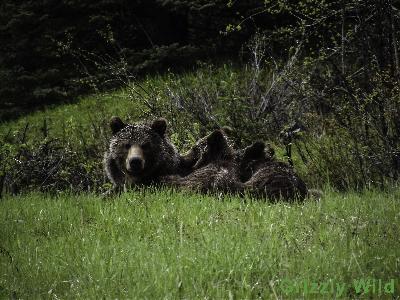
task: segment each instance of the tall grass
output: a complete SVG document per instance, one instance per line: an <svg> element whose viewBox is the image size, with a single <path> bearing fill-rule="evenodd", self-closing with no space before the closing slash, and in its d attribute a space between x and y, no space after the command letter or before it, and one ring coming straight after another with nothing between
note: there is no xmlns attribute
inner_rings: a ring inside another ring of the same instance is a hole
<svg viewBox="0 0 400 300"><path fill-rule="evenodd" d="M13 198L7 198L0 202L0 298L144 298L150 299L203 298L211 299L290 298L314 297L319 298L368 298L399 297L400 217L399 189L387 194L373 192L340 194L327 190L320 203L310 200L302 205L272 204L227 196L220 198L165 191L142 190L129 192L114 199L104 200L92 194L48 196L34 193ZM358 294L353 285L353 279L380 279L385 283L395 278L395 294L373 293L372 288L366 295ZM342 295L337 295L337 289L325 295L301 288L297 291L284 289L288 281L303 287L305 283L343 283L346 287Z"/></svg>

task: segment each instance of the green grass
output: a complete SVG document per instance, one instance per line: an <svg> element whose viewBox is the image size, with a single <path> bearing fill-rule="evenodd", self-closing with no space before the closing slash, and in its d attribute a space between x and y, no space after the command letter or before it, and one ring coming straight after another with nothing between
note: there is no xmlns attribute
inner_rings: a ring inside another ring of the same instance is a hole
<svg viewBox="0 0 400 300"><path fill-rule="evenodd" d="M8 134L19 134L28 124L26 143L33 143L37 141L38 137L43 138L42 128L46 119L48 131L50 137L68 141L76 145L83 140L92 143L95 137L99 137L98 132L98 128L93 127L93 124L97 126L106 124L112 115L118 115L126 117L128 115L135 117L143 107L136 105L137 110L133 109L133 104L125 90L118 90L118 91L85 97L76 103L72 104L61 105L56 107L50 107L42 111L37 111L22 118L6 123L0 124L0 137L4 137Z"/></svg>
<svg viewBox="0 0 400 300"><path fill-rule="evenodd" d="M183 87L189 86L193 88L206 85L210 89L216 86L227 94L231 93L237 83L239 74L244 70L237 70L230 66L225 66L210 70L204 67L198 70L176 75L172 73L150 76L139 81L132 82L128 85L114 91L98 93L80 98L76 103L48 107L41 111L37 111L15 120L8 122L0 123L0 140L9 135L20 135L28 123L26 138L26 144L34 143L43 139L43 125L45 121L48 128L48 133L51 138L56 138L77 148L83 143L89 144L98 143L98 139L106 139L109 135L108 122L112 116L119 116L130 122L142 121L146 118L154 119L145 103L148 97L153 97L152 104L157 105L158 113L164 116L169 113L170 96L165 93L169 88L177 92ZM170 125L175 133L183 127L187 130L188 122L182 123L177 114L169 118ZM174 142L182 144L187 136L173 136ZM224 108L224 93L220 92L220 98L222 109ZM190 126L198 126L191 121ZM186 114L181 112L181 117Z"/></svg>
<svg viewBox="0 0 400 300"><path fill-rule="evenodd" d="M310 200L303 204L296 204L253 202L233 197L218 198L193 194L177 193L169 190L153 191L147 190L127 193L113 199L104 200L95 195L68 195L50 196L42 194L31 194L3 199L0 204L0 298L91 298L189 299L198 298L224 299L277 298L335 298L335 293L311 294L311 290L300 289L288 295L282 289L288 281L303 287L304 282L330 282L345 284L345 293L340 298L355 298L353 280L373 278L385 282L395 278L395 295L378 295L378 291L359 297L364 298L385 298L400 297L400 287L400 190L384 193L373 192L338 194L327 190L320 203Z"/></svg>

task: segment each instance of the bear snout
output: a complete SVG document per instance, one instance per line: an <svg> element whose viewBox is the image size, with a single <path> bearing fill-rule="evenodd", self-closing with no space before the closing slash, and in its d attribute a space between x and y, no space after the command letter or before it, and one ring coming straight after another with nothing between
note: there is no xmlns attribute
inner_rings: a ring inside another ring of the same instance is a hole
<svg viewBox="0 0 400 300"><path fill-rule="evenodd" d="M127 169L132 173L140 173L140 171L142 171L144 167L143 160L139 158L135 157L136 158L131 158L129 161L129 165Z"/></svg>
<svg viewBox="0 0 400 300"><path fill-rule="evenodd" d="M130 148L126 161L126 167L127 171L133 175L138 175L144 170L145 162L143 152L141 148L137 146L134 146Z"/></svg>

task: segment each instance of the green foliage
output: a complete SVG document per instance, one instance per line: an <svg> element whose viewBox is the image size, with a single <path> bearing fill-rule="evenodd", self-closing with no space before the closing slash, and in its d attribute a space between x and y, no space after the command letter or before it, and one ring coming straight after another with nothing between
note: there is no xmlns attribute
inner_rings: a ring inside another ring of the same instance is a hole
<svg viewBox="0 0 400 300"><path fill-rule="evenodd" d="M399 189L387 194L371 191L360 194L349 193L344 195L327 191L320 202L308 201L302 205L280 203L272 205L229 197L225 197L218 201L211 197L168 191L142 190L128 193L114 199L103 200L91 194L78 196L66 194L53 197L41 194L32 194L5 199L0 202L0 234L2 242L0 250L0 297L31 298L158 298L235 298L242 299L265 298L311 297L303 293L287 295L282 292L281 285L283 280L291 280L300 284L306 280L319 283L327 281L344 283L349 286L342 298L355 298L364 297L351 288L354 279L373 278L385 281L394 278L396 283L394 297L399 296L398 265L399 249ZM384 295L368 295L380 298Z"/></svg>
<svg viewBox="0 0 400 300"><path fill-rule="evenodd" d="M110 136L108 121L112 115L117 115L130 122L149 120L162 116L168 118L170 138L182 153L189 149L196 141L215 128L230 126L233 130L229 135L239 149L256 140L262 140L273 144L280 159L287 161L288 146L292 149L291 156L297 171L310 187L317 187L329 184L338 189L361 189L367 186L378 186L382 188L396 182L399 172L398 117L398 87L385 72L376 73L369 97L353 94L358 104L350 103L348 93L338 93L337 83L332 79L333 69L323 65L317 68L314 60L309 59L306 65L293 58L277 70L272 69L270 64L253 62L248 68L236 68L226 64L219 67L203 64L197 71L180 74L169 73L131 82L124 89L110 93L101 93L82 99L79 103L62 106L36 113L16 121L3 124L0 128L0 138L5 141L1 147L3 165L2 172L6 190L13 191L12 182L19 182L19 190L43 188L41 183L26 171L22 171L26 165L15 158L24 153L35 153L49 140L57 140L57 154L71 159L71 166L62 165L53 178L54 183L60 175L63 183L47 186L51 191L59 192L68 187L67 182L75 182L74 174L78 173L85 184L76 186L73 190L103 189L105 181L102 172L102 157ZM19 171L26 173L24 178L31 178L29 186L19 179ZM360 90L359 82L352 80L349 84L353 90ZM293 135L290 130L296 131L296 125L301 130ZM326 86L320 87L321 80L326 81ZM384 105L383 114L379 107L380 103ZM289 133L290 139L281 138Z"/></svg>

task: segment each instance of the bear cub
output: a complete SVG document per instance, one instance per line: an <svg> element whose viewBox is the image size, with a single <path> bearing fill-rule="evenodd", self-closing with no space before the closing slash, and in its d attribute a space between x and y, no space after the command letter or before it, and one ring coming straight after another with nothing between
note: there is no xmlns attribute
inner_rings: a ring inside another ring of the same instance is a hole
<svg viewBox="0 0 400 300"><path fill-rule="evenodd" d="M196 143L196 144L184 158L191 157L193 165L193 171L188 175L184 177L178 176L172 176L166 177L164 182L168 185L170 185L189 190L193 190L205 193L212 193L223 192L239 194L243 192L243 185L237 176L235 161L235 152L229 143L226 136L222 130L215 130L210 134Z"/></svg>
<svg viewBox="0 0 400 300"><path fill-rule="evenodd" d="M208 136L199 140L186 157L194 160L193 172L186 177L174 176L167 178L166 182L179 187L192 190L196 190L204 193L213 192L227 192L242 195L246 193L256 198L268 199L273 201L281 199L288 201L296 200L303 201L307 194L307 188L304 182L295 172L291 166L285 163L277 161L274 155L274 150L261 141L257 141L245 148L240 150L235 150L230 144L223 130L216 130Z"/></svg>
<svg viewBox="0 0 400 300"><path fill-rule="evenodd" d="M256 142L245 149L243 154L239 155L239 177L244 182L245 190L254 197L259 198L267 198L273 201L281 199L288 201L298 200L303 201L308 194L308 190L304 181L300 178L289 164L275 160L273 149L265 149L266 145L262 142Z"/></svg>

